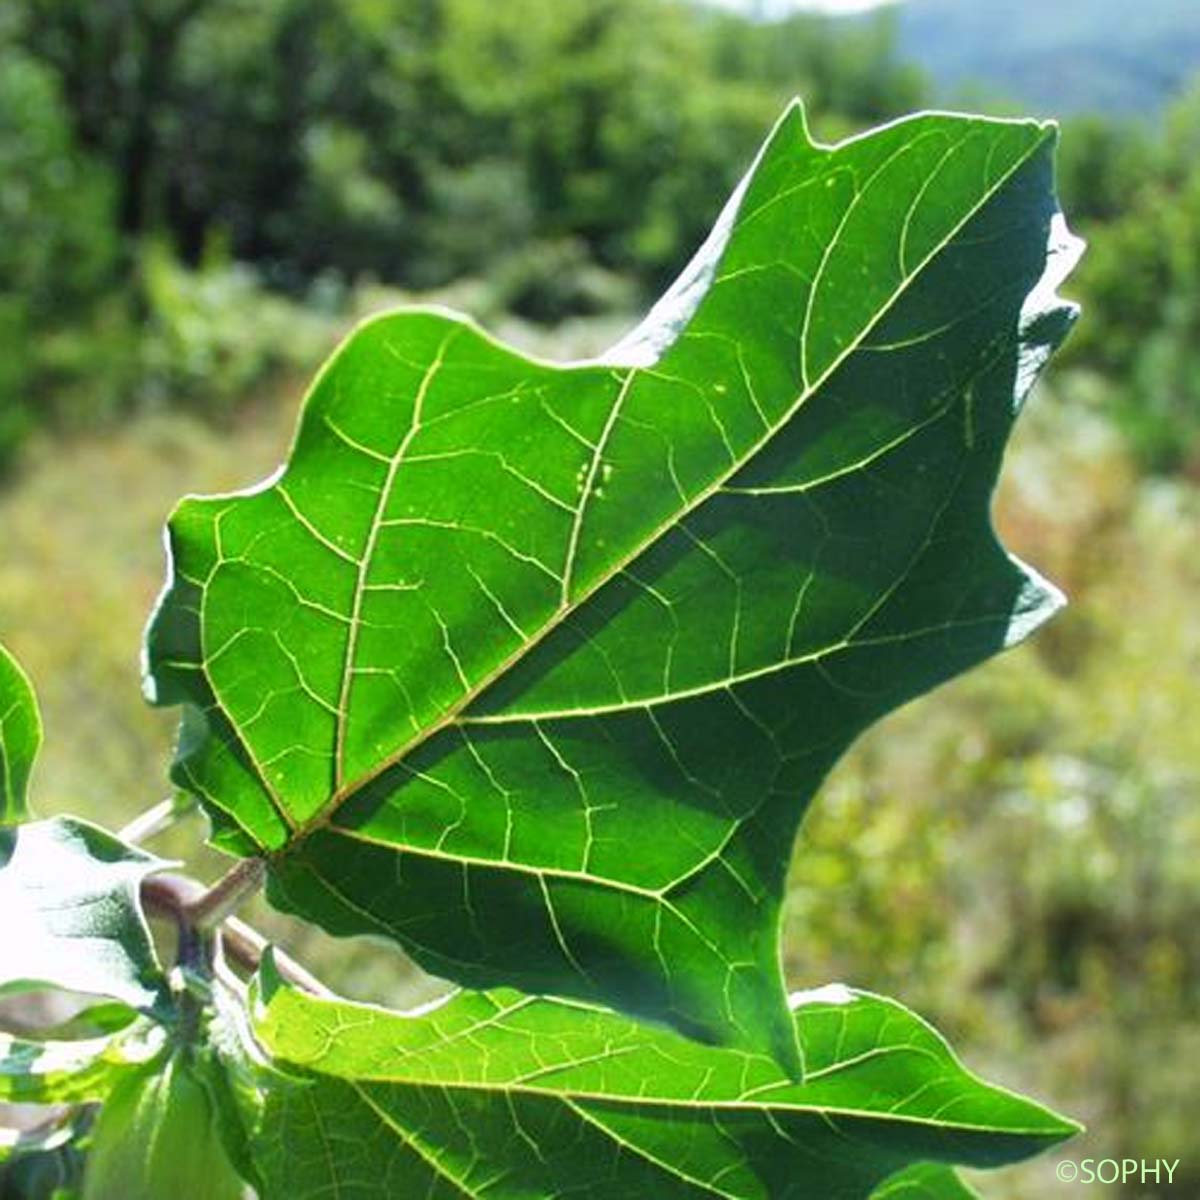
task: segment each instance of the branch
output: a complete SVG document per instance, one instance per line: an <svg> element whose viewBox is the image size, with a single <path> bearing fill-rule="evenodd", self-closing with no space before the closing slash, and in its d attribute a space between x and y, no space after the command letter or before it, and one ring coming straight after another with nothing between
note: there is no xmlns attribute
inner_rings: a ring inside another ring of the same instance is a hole
<svg viewBox="0 0 1200 1200"><path fill-rule="evenodd" d="M192 929L189 915L200 900L209 893L198 881L186 876L165 873L147 877L141 884L141 899L147 913L172 920L180 930ZM258 968L269 940L237 917L228 917L217 928L222 948L229 960L242 970L253 974ZM334 994L307 970L276 946L274 950L274 961L281 977L297 988L321 997L329 997Z"/></svg>
<svg viewBox="0 0 1200 1200"><path fill-rule="evenodd" d="M119 830L118 837L125 842L136 845L144 842L169 828L177 821L189 813L195 806L194 801L182 796L176 795L166 798L137 816Z"/></svg>
<svg viewBox="0 0 1200 1200"><path fill-rule="evenodd" d="M252 962L254 967L245 969L257 969L263 954L270 944L264 936L237 917L229 917L221 928L223 946L231 959L241 965ZM302 966L290 958L275 945L273 949L273 958L280 975L290 983L302 990L323 998L333 998L335 994Z"/></svg>

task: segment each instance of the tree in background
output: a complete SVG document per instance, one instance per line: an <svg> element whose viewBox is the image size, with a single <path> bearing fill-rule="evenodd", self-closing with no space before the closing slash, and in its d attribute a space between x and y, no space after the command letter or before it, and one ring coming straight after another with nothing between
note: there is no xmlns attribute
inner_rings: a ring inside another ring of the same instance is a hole
<svg viewBox="0 0 1200 1200"><path fill-rule="evenodd" d="M898 58L893 13L847 24L804 13L770 24L680 0L345 0L116 0L96 6L65 0L23 0L0 15L0 160L12 185L4 195L0 337L8 348L0 384L0 457L43 415L76 424L150 403L193 403L209 411L230 411L281 358L248 312L318 297L329 327L292 356L306 370L335 333L338 309L357 280L424 292L470 277L487 280L487 309L552 323L570 315L629 310L662 287L701 240L711 211L745 166L759 132L789 95L803 95L815 130L829 140L927 103L925 78ZM1104 377L1103 401L1150 470L1191 470L1200 455L1193 346L1200 331L1200 179L1194 169L1200 94L1180 101L1161 139L1134 125L1081 117L1065 137L1061 182L1068 207L1095 245L1079 276L1090 319L1066 356Z"/></svg>
<svg viewBox="0 0 1200 1200"><path fill-rule="evenodd" d="M1064 193L1081 201L1083 230L1093 243L1080 274L1079 288L1092 316L1068 351L1068 360L1087 365L1111 381L1110 409L1144 467L1152 471L1200 471L1200 263L1200 88L1195 88L1175 103L1158 138L1138 127L1083 123L1071 130L1079 135L1064 159Z"/></svg>
<svg viewBox="0 0 1200 1200"><path fill-rule="evenodd" d="M689 4L649 0L517 0L501 6L484 0L123 0L88 6L69 0L23 0L0 17L0 161L13 185L4 195L0 338L10 350L0 383L0 458L15 448L36 417L77 425L146 404L190 403L225 412L281 361L273 322L261 316L283 302L262 289L334 305L356 279L423 291L469 276L488 278L496 307L548 322L576 313L629 309L670 278L703 238L711 211L744 168L761 130L790 95L804 94L818 128L837 134L920 105L920 76L897 62L886 21L844 31L824 19L800 16L770 27ZM306 370L336 332L330 328L292 356Z"/></svg>
<svg viewBox="0 0 1200 1200"><path fill-rule="evenodd" d="M577 239L597 263L634 272L646 287L657 286L695 246L710 210L743 166L760 128L786 97L797 92L838 130L911 110L923 97L918 75L897 63L887 23L842 32L823 19L801 16L771 27L662 0L566 0L553 6L531 0L495 5L485 0L355 0L334 6L318 0L129 0L83 7L66 0L27 0L10 38L58 77L78 145L108 165L117 187L116 227L131 239L165 229L184 258L195 263L214 230L223 230L236 257L262 263L272 279L296 285L325 268L423 287L486 268L536 227L547 237Z"/></svg>

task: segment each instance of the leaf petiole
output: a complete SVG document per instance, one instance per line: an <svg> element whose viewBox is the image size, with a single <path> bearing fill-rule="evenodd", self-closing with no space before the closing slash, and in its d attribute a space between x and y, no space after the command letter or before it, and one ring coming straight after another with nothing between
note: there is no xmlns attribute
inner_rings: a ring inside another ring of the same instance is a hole
<svg viewBox="0 0 1200 1200"><path fill-rule="evenodd" d="M205 892L186 904L182 914L188 925L198 930L214 930L245 901L260 890L265 874L265 862L255 857L241 860Z"/></svg>

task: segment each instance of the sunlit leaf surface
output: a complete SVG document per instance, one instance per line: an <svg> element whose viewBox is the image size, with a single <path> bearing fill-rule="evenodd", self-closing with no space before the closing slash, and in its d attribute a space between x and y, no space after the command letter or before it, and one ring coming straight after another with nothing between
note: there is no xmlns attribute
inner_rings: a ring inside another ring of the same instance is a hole
<svg viewBox="0 0 1200 1200"><path fill-rule="evenodd" d="M170 522L171 577L148 636L148 689L155 702L187 706L175 780L203 799L226 849L269 858L273 902L337 933L394 938L428 970L475 988L503 984L615 1006L703 1039L772 1055L796 1077L801 1065L779 963L778 923L785 873L799 820L829 766L864 727L899 704L1019 640L1059 607L1060 594L1000 548L989 522L988 503L1015 410L1075 313L1053 290L1077 255L1052 198L1052 126L935 114L918 116L831 148L813 144L796 106L780 122L694 262L640 328L600 362L560 367L528 359L446 312L409 310L368 321L332 357L309 393L288 465L251 493L184 501Z"/></svg>
<svg viewBox="0 0 1200 1200"><path fill-rule="evenodd" d="M6 927L0 947L0 992L42 985L112 998L137 1009L150 1010L162 999L165 986L139 900L141 879L166 865L153 856L128 845L92 824L73 818L58 818L0 829L0 910Z"/></svg>
<svg viewBox="0 0 1200 1200"><path fill-rule="evenodd" d="M270 1081L256 1146L266 1199L302 1200L339 1191L358 1197L593 1197L859 1200L962 1200L970 1195L944 1165L908 1171L918 1161L993 1167L1025 1158L1073 1133L1076 1126L1030 1102L985 1084L965 1071L932 1028L891 1000L834 987L792 997L791 1013L809 1068L804 1084L792 1083L772 1060L759 1054L709 1047L586 1006L511 993L461 994L424 1013L406 1016L358 1005L320 1001L268 983L257 1021L257 1034L287 1073Z"/></svg>

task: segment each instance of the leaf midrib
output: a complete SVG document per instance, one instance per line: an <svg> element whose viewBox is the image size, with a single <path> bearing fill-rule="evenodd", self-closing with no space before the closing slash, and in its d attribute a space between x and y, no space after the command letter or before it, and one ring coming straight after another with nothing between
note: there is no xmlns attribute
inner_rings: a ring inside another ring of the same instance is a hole
<svg viewBox="0 0 1200 1200"><path fill-rule="evenodd" d="M722 1200L733 1200L737 1193L729 1191L714 1180L707 1180L680 1169L678 1165L664 1160L645 1147L632 1143L607 1126L577 1101L581 1099L585 1104L590 1097L540 1092L535 1094L556 1099L579 1120L622 1149L661 1171ZM477 1191L434 1156L418 1130L409 1128L385 1109L370 1094L368 1086L356 1081L345 1081L364 1106L397 1135L405 1146L426 1164L435 1176L446 1181L468 1200L479 1200L483 1192ZM990 1134L1030 1136L1029 1132L998 1129L994 1127L965 1126L943 1123L935 1127L939 1129ZM811 1115L825 1119L835 1117L871 1118L875 1114L865 1114L858 1110L822 1109L812 1111ZM458 1090L461 1085L451 1085L443 1089L449 1093ZM890 1172L897 1164L893 1163L884 1168ZM776 1134L782 1138L785 1134L776 1127ZM771 1109L763 1109L766 1113L770 1119ZM494 1089L499 1094L504 1094L504 1089ZM901 1166L911 1165L902 1161Z"/></svg>
<svg viewBox="0 0 1200 1200"><path fill-rule="evenodd" d="M968 1121L946 1120L933 1116L819 1103L766 1104L740 1100L697 1100L616 1093L577 1088L558 1089L513 1083L466 1082L455 1079L421 1080L381 1077L351 1078L331 1074L323 1077L348 1083L357 1089L374 1086L403 1088L417 1091L428 1089L443 1093L463 1092L518 1095L552 1099L567 1104L593 1102L642 1108L662 1108L687 1112L740 1112L811 1116L815 1118L836 1117L862 1121L880 1121L950 1132L1041 1139L1055 1139L1070 1136L1070 1128L1039 1127L1032 1125L1009 1126ZM325 1074L315 1068L294 1064L317 1074ZM997 1090L990 1085L979 1084L992 1093Z"/></svg>

